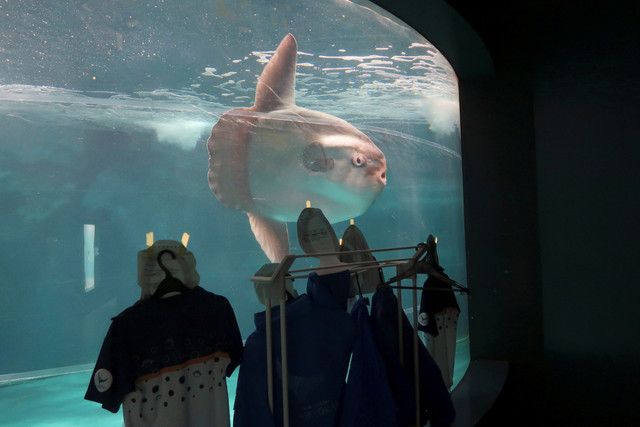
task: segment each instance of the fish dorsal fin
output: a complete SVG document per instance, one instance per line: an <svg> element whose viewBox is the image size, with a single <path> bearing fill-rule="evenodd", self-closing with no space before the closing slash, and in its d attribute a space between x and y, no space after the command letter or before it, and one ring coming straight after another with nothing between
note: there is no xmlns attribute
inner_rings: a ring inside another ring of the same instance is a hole
<svg viewBox="0 0 640 427"><path fill-rule="evenodd" d="M248 212L249 221L254 234L263 251L272 263L279 263L290 251L288 232L286 223L255 213Z"/></svg>
<svg viewBox="0 0 640 427"><path fill-rule="evenodd" d="M294 37L289 33L281 42L269 62L264 69L258 81L256 89L255 103L252 110L262 112L267 112L283 108L285 106L295 104L295 77L297 57L297 43Z"/></svg>

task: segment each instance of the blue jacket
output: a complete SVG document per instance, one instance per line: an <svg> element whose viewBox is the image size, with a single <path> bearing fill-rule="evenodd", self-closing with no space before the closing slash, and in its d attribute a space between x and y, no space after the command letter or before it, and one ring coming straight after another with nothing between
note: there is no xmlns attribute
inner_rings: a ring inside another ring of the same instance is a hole
<svg viewBox="0 0 640 427"><path fill-rule="evenodd" d="M351 315L357 327L357 335L352 356L347 385L345 390L343 410L341 416L340 427L398 427L398 415L392 394L389 385L384 364L373 337L367 305L368 301L361 297L353 307Z"/></svg>
<svg viewBox="0 0 640 427"><path fill-rule="evenodd" d="M397 309L397 299L391 288L384 288L377 291L372 298L372 306L371 315L373 319L372 327L375 339L387 369L390 384L394 394L401 418L402 424L415 423L414 417L407 419L410 407L409 402L415 401L414 387L413 336L412 326L404 313L402 313L402 338L404 359L400 365L398 344ZM455 419L455 411L450 395L437 365L420 340L418 347L419 361L420 411L422 425L426 424L427 418L431 423L431 427L443 427L451 425Z"/></svg>
<svg viewBox="0 0 640 427"><path fill-rule="evenodd" d="M310 274L307 285L307 293L286 304L287 323L289 410L291 427L325 427L335 425L340 407L345 380L355 336L355 325L346 310L350 276L348 271L320 276L315 273ZM234 410L234 427L266 427L282 425L282 403L279 307L273 307L272 314L274 376L274 406L275 416L271 415L268 403L266 357L266 325L265 312L255 313L256 330L246 340L243 360L239 373Z"/></svg>

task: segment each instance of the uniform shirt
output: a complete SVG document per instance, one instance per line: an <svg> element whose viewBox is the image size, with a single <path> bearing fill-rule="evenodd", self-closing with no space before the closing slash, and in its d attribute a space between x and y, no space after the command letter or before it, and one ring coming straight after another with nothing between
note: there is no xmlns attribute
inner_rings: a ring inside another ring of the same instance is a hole
<svg viewBox="0 0 640 427"><path fill-rule="evenodd" d="M233 310L226 298L197 287L172 297L141 300L114 318L103 343L85 398L102 404L103 408L115 413L122 403L125 426L229 426L229 412L226 379L240 362L242 357L242 341Z"/></svg>
<svg viewBox="0 0 640 427"><path fill-rule="evenodd" d="M426 332L435 337L439 335L439 331L442 327L436 320L436 316L440 315L447 310L451 310L460 313L460 309L451 285L440 280L436 277L430 275L424 283L421 299L419 322L418 329L422 331ZM448 278L442 267L438 266L437 269L442 276Z"/></svg>

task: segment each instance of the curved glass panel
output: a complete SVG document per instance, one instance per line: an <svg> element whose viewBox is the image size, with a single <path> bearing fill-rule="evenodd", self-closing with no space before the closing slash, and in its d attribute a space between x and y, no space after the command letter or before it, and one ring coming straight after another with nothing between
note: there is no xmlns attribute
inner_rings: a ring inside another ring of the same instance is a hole
<svg viewBox="0 0 640 427"><path fill-rule="evenodd" d="M0 212L0 245L5 248L0 264L3 279L0 285L0 394L23 396L38 392L38 382L24 383L25 378L50 376L89 369L95 361L111 318L138 300L136 252L145 247L145 234L153 231L156 239L180 239L184 231L190 234L189 249L195 254L202 287L230 299L244 338L254 330L253 313L263 310L249 279L268 260L255 238L245 213L225 206L209 189L207 139L213 126L228 109L253 106L258 78L284 36L291 32L298 44L295 100L297 106L343 119L366 135L385 154L387 186L355 220L372 248L416 245L432 234L438 237L440 262L450 277L461 282L466 278L457 78L448 62L430 42L403 23L368 2L330 1L89 1L43 2L27 0L0 4L2 19L0 77ZM457 381L468 365L467 298L457 296L462 312L458 324ZM87 371L78 379L67 379L77 388L69 402L81 404L88 377ZM290 190L268 174L260 181L274 194ZM268 155L262 163L250 165L251 173L280 167ZM288 225L292 253L302 253L297 242L295 224ZM27 422L31 415L18 408L12 413L16 423ZM349 222L344 218L333 224L339 238ZM404 291L403 304L411 312L411 291ZM303 280L294 282L298 292L305 292ZM90 414L100 408L88 403Z"/></svg>

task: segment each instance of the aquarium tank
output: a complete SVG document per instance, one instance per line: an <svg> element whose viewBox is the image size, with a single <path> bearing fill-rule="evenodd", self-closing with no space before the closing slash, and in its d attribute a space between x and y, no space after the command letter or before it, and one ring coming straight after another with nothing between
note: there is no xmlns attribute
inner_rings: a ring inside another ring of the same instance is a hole
<svg viewBox="0 0 640 427"><path fill-rule="evenodd" d="M195 255L202 288L229 298L244 339L254 330L253 314L263 310L250 277L271 259L258 242L242 206L236 209L211 190L208 140L213 126L231 109L253 107L258 79L280 42L290 33L297 42L294 97L296 106L346 121L384 153L386 186L353 218L372 248L416 246L431 234L438 237L438 257L448 276L462 284L466 283L465 244L457 78L450 64L434 45L398 19L368 1L320 0L263 1L259 0L68 0L61 2L26 0L0 2L0 213L0 243L3 248L0 264L0 425L121 425L122 418L82 399L111 318L141 298L137 278L137 252L145 248L147 232L157 239L180 240L185 232L189 235L188 249ZM456 294L462 312L458 323L455 380L459 381L469 363L467 298ZM253 159L250 166L273 197L292 189L268 174L281 166L267 154L262 162ZM294 223L288 223L291 254L301 254ZM412 291L402 291L404 309L412 319ZM350 221L337 215L333 226L339 238ZM293 283L298 293L305 293L305 280ZM234 396L232 376L229 381L230 399ZM310 169L324 166L313 160Z"/></svg>

